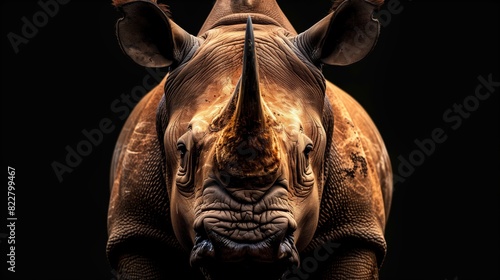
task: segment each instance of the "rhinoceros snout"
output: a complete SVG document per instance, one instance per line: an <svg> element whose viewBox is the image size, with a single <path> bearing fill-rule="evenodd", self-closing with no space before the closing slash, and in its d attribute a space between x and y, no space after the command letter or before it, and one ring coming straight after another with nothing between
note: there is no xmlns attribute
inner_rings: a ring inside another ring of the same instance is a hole
<svg viewBox="0 0 500 280"><path fill-rule="evenodd" d="M255 266L262 267L268 265L275 268L286 267L294 264L298 265L299 260L298 251L295 245L293 232L298 228L290 208L286 190L279 186L272 187L257 203L242 203L229 196L221 187L211 186L204 189L203 201L196 216L194 226L196 234L195 243L191 251L191 266L206 267L230 266L246 267L249 269Z"/></svg>

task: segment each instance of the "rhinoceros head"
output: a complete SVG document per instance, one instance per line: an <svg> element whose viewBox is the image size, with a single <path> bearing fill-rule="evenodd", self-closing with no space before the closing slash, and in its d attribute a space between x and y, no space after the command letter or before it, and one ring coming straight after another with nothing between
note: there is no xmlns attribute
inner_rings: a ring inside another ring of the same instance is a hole
<svg viewBox="0 0 500 280"><path fill-rule="evenodd" d="M378 33L378 26L371 16L376 6L364 1L345 1L338 5L333 12L308 30L298 34L282 14L275 1L218 1L198 35L191 35L175 24L156 3L148 1L130 1L119 5L125 16L117 23L117 31L122 48L136 63L149 67L171 67L165 81L164 96L158 110L158 128L164 151L166 187L168 191L172 224L175 235L182 246L190 252L191 266L198 266L213 279L242 279L243 275L257 279L277 279L287 267L299 264L299 252L306 247L313 237L317 225L325 173L325 156L331 133L332 120L324 115L331 109L325 99L325 80L321 72L321 64L346 65L357 61L366 55L374 45L377 36L358 38L357 28L372 24Z"/></svg>

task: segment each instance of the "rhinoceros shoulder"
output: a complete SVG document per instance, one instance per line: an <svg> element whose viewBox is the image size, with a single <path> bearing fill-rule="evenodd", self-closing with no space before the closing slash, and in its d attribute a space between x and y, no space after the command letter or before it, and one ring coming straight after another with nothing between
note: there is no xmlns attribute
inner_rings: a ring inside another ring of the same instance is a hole
<svg viewBox="0 0 500 280"><path fill-rule="evenodd" d="M327 87L326 94L332 106L335 122L338 124L343 122L353 129L353 133L347 137L356 137L360 142L363 148L368 163L374 163L375 165L370 167L376 176L376 182L373 186L381 189L383 198L383 209L378 210L383 212L384 225L387 220L390 210L392 195L393 185L392 168L390 158L382 137L376 125L363 106L348 93L327 80ZM339 132L336 126L337 133L334 133L334 142L339 143L341 136L347 136Z"/></svg>

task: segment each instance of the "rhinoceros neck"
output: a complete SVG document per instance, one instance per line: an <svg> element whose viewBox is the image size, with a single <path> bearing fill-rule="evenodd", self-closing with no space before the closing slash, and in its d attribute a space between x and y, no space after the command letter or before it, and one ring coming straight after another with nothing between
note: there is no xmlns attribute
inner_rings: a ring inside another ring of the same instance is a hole
<svg viewBox="0 0 500 280"><path fill-rule="evenodd" d="M290 32L296 34L295 30L278 5L275 0L217 0L202 27L200 30L199 35L204 33L214 27L221 24L221 19L231 20L233 21L241 17L245 19L249 14L257 18L257 22L253 23L258 23L259 19L263 21L262 23L267 24L269 23L276 24L286 29Z"/></svg>

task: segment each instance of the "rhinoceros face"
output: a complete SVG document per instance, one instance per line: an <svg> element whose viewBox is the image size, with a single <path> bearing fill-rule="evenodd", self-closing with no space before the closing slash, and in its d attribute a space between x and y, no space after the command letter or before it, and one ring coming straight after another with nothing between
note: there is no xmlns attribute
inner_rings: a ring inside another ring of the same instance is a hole
<svg viewBox="0 0 500 280"><path fill-rule="evenodd" d="M120 7L126 16L116 25L122 49L139 64L149 67L170 66L171 70L165 81L164 96L159 108L158 121L165 158L165 178L170 204L170 214L173 230L178 241L190 254L191 265L202 269L210 279L246 279L277 279L287 267L299 264L299 252L307 246L313 237L318 221L320 204L324 182L325 158L328 138L325 127L332 125L328 102L325 98L325 81L320 68L322 63L341 65L349 64L363 58L371 49L377 37L357 38L354 29L371 24L374 6L364 1L345 1L326 17L308 30L298 35L281 15L275 1L218 1L198 37L188 34L167 17L153 1L131 1ZM348 53L348 46L356 45L355 51Z"/></svg>
<svg viewBox="0 0 500 280"><path fill-rule="evenodd" d="M166 82L167 107L171 114L164 138L170 189L171 215L175 234L185 248L191 249L191 265L201 266L232 262L264 264L268 263L297 264L299 260L298 253L312 238L318 220L323 169L322 155L325 151L326 138L321 119L325 86L319 68L302 60L294 50L288 34L282 29L254 24L249 22L216 29L209 32L189 62L172 72Z"/></svg>

